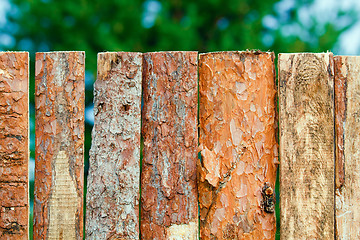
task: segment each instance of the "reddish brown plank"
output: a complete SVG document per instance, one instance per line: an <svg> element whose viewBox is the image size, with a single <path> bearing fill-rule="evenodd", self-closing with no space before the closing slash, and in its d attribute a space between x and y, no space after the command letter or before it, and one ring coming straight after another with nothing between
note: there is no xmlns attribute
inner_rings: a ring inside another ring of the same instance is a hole
<svg viewBox="0 0 360 240"><path fill-rule="evenodd" d="M84 74L85 52L49 52L49 53L36 53L35 82L36 135L35 165L34 234L34 239L65 239L70 240L83 238L83 177L84 111Z"/></svg>
<svg viewBox="0 0 360 240"><path fill-rule="evenodd" d="M201 160L199 167L200 234L201 239L275 239L276 225L274 210L274 188L276 176L277 160L277 145L275 137L276 130L275 121L275 84L274 57L273 53L257 52L219 52L202 54L199 61L200 123L200 140Z"/></svg>
<svg viewBox="0 0 360 240"><path fill-rule="evenodd" d="M197 143L197 52L159 52L144 54L143 63L143 93L144 103L142 115L142 132L144 140L141 182L142 195L141 200L141 239L197 239L198 231L198 211L196 177Z"/></svg>
<svg viewBox="0 0 360 240"><path fill-rule="evenodd" d="M28 65L29 57L27 52L0 52L0 239L9 240L28 239L28 213L29 209L28 186L28 168L29 152L28 150L29 138L28 134L29 130L29 112L28 108L29 100L28 96L29 74Z"/></svg>
<svg viewBox="0 0 360 240"><path fill-rule="evenodd" d="M125 52L113 53L98 53L98 73L94 88L94 113L95 117L90 154L90 167L87 185L86 239L139 239L139 233L140 152L141 108L142 53L129 53Z"/></svg>

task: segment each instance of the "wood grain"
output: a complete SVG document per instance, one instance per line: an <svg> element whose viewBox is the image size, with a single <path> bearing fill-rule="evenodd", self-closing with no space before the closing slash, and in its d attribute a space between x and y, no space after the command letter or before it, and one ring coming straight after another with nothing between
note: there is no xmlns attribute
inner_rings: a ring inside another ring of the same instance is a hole
<svg viewBox="0 0 360 240"><path fill-rule="evenodd" d="M360 57L340 56L334 57L335 75L335 103L336 131L336 177L337 181L336 190L336 239L360 239L360 211L359 207L360 197L359 189L360 183L360 138L359 134L360 130L360 112L359 108L360 104Z"/></svg>
<svg viewBox="0 0 360 240"><path fill-rule="evenodd" d="M280 194L281 224L280 239L334 239L334 128L333 57L331 53L300 53L298 54L279 54L279 81L280 135Z"/></svg>
<svg viewBox="0 0 360 240"><path fill-rule="evenodd" d="M36 53L35 80L35 108L36 112L35 167L34 220L34 239L65 239L70 240L83 238L83 177L84 111L84 72L85 56L84 52L49 52L49 53Z"/></svg>
<svg viewBox="0 0 360 240"><path fill-rule="evenodd" d="M142 70L142 54L125 52L113 53L98 53L98 74L94 89L94 112L95 118L92 136L92 146L90 152L90 166L88 179L87 198L86 239L139 239L139 203L140 181L140 142L141 120L141 92Z"/></svg>
<svg viewBox="0 0 360 240"><path fill-rule="evenodd" d="M197 147L198 147L197 136L197 52L160 52L156 53L145 53L143 60L143 95L144 103L142 115L142 133L144 140L143 156L141 180L141 239L178 239L189 240L198 239L198 211L196 173Z"/></svg>
<svg viewBox="0 0 360 240"><path fill-rule="evenodd" d="M28 66L29 60L29 56L27 52L0 52L0 239L7 240L11 240L28 239L29 195L28 188L29 134L29 111L28 107L29 101L28 95L29 77L29 70Z"/></svg>
<svg viewBox="0 0 360 240"><path fill-rule="evenodd" d="M199 119L200 123L200 139L201 161L198 165L198 180L200 211L200 239L275 239L276 223L274 211L273 192L276 177L277 159L277 145L275 137L276 130L275 119L275 76L274 57L273 53L259 52L217 52L217 53L200 54L199 81L200 105ZM268 188L266 198L262 192ZM269 201L265 204L267 197Z"/></svg>

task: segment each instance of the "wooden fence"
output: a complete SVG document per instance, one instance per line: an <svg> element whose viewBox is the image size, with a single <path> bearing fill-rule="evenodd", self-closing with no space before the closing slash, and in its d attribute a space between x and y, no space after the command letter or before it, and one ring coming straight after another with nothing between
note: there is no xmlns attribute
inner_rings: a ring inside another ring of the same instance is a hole
<svg viewBox="0 0 360 240"><path fill-rule="evenodd" d="M86 201L86 218L83 213L84 183L84 92L85 52L52 52L36 54L35 79L35 107L36 113L35 174L33 239L172 239L275 239L276 228L275 209L275 186L277 167L280 166L280 239L360 239L360 196L358 192L360 181L360 57L334 56L330 53L278 54L278 85L276 87L275 54L267 52L242 52L222 52L199 54L195 52L161 52L151 53L107 52L98 54L98 73L94 88L94 121ZM1 52L0 60L0 239L29 239L29 191L28 172L29 150L29 57L27 52Z"/></svg>

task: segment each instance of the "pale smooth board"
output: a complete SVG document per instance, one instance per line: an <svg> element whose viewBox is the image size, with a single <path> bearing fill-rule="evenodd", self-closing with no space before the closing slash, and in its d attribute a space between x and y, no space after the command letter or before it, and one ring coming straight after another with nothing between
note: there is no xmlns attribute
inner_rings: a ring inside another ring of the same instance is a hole
<svg viewBox="0 0 360 240"><path fill-rule="evenodd" d="M345 240L360 239L360 194L359 190L360 182L360 100L360 57L339 56L334 57L335 69L335 88L336 110L335 114L336 118L337 152L336 156L337 164L337 169L336 173L338 181L336 192L336 221L337 239Z"/></svg>
<svg viewBox="0 0 360 240"><path fill-rule="evenodd" d="M141 107L142 53L117 52L98 53L98 72L97 79L94 85L94 125L92 135L92 144L90 152L90 165L87 185L86 239L139 239L139 228L140 156Z"/></svg>
<svg viewBox="0 0 360 240"><path fill-rule="evenodd" d="M301 53L297 54L279 54L279 96L280 148L280 194L281 224L280 237L285 240L298 239L334 239L334 112L333 75L333 57L331 53Z"/></svg>

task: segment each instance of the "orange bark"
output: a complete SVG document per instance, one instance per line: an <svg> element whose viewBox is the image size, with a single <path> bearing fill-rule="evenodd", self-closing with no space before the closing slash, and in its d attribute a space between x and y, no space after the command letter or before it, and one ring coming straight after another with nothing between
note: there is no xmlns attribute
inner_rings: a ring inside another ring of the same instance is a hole
<svg viewBox="0 0 360 240"><path fill-rule="evenodd" d="M84 128L84 66L85 56L84 52L53 52L49 53L36 53L35 82L36 135L36 143L35 156L36 160L35 171L34 227L34 239L83 239L83 160Z"/></svg>
<svg viewBox="0 0 360 240"><path fill-rule="evenodd" d="M200 212L200 229L201 239L274 239L276 228L274 209L274 196L273 191L275 183L277 163L277 145L275 137L276 130L275 123L275 83L274 58L273 53L252 52L220 52L214 53L201 54L199 62L200 114L200 141L201 159L198 169L198 181Z"/></svg>
<svg viewBox="0 0 360 240"><path fill-rule="evenodd" d="M0 239L8 240L13 239L28 239L28 208L29 204L28 193L28 163L29 157L28 146L29 142L28 133L28 121L29 117L28 112L28 64L29 60L28 53L24 52L7 52L5 53L0 53Z"/></svg>

